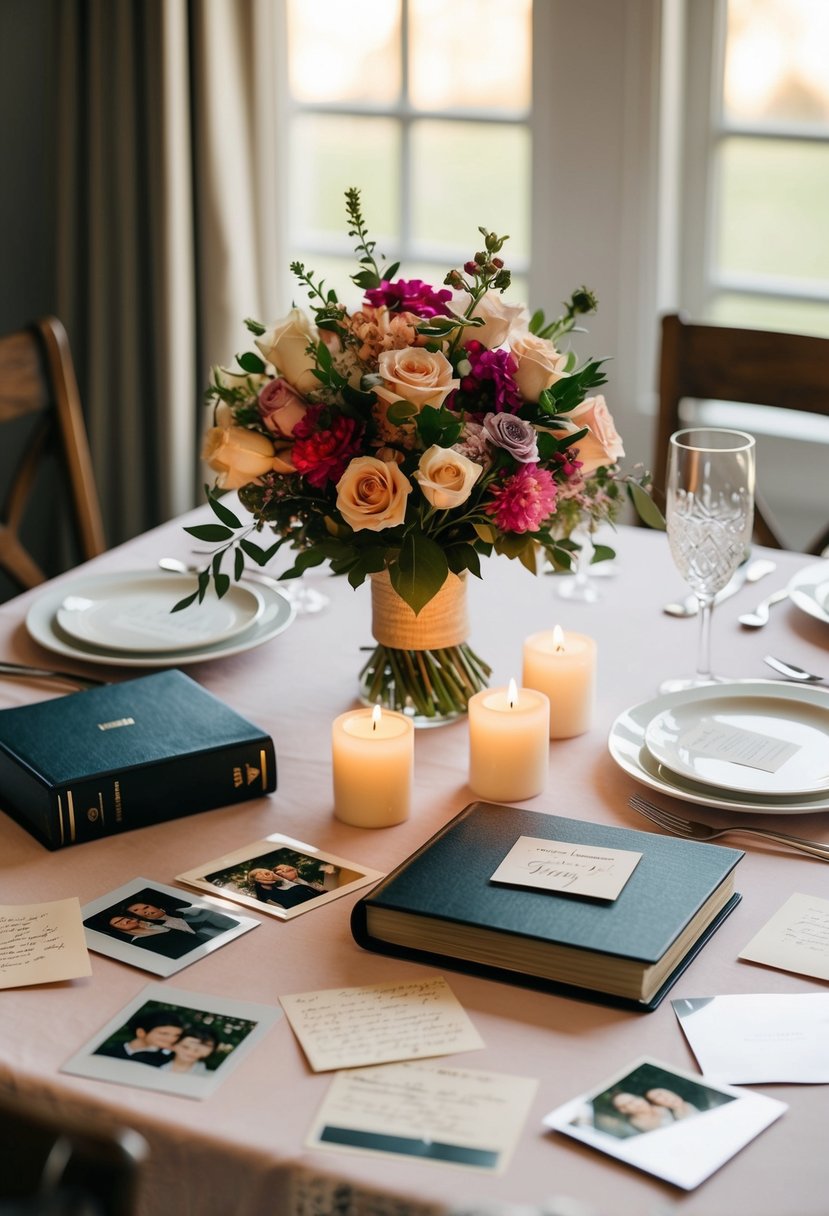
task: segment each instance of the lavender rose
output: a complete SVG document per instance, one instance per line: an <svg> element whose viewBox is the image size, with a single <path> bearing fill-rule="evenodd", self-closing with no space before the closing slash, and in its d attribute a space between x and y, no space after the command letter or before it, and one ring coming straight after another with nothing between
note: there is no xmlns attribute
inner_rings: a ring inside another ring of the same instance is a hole
<svg viewBox="0 0 829 1216"><path fill-rule="evenodd" d="M483 426L492 443L507 452L520 463L527 464L538 462L539 457L536 432L528 422L512 414L506 413L490 413L484 419Z"/></svg>

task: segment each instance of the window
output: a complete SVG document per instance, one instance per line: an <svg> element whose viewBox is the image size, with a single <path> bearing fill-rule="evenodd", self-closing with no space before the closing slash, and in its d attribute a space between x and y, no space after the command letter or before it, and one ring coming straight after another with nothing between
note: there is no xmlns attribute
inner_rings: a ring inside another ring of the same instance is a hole
<svg viewBox="0 0 829 1216"><path fill-rule="evenodd" d="M389 260L401 259L403 275L441 282L447 270L465 261L479 246L478 224L510 237L506 259L513 272L516 299L525 296L530 237L531 0L313 0L288 0L288 129L291 188L286 194L289 211L287 242L292 258L302 260L346 299L354 266L353 242L347 235L343 192L353 185L361 189L365 218L379 249Z"/></svg>
<svg viewBox="0 0 829 1216"><path fill-rule="evenodd" d="M697 141L700 154L695 167L696 185L691 184L689 216L697 214L706 228L701 243L706 253L688 273L692 310L698 315L728 323L829 335L829 234L826 221L826 201L829 197L829 4L824 0L720 0L711 8L714 45L709 137ZM689 78L696 74L697 101L692 108L705 115L703 74L692 59L688 65ZM707 4L688 6L691 22L703 20Z"/></svg>

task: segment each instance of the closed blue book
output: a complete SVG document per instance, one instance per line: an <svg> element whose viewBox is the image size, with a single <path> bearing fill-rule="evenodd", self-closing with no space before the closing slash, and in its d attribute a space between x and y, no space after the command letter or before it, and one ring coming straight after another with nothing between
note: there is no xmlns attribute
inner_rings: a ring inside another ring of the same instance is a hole
<svg viewBox="0 0 829 1216"><path fill-rule="evenodd" d="M654 1009L706 941L741 899L733 890L733 871L743 852L729 848L476 801L468 806L356 904L351 921L353 937L366 949L506 981L643 1010ZM490 878L521 836L641 853L641 858L616 899L590 899L559 892L493 883Z"/></svg>
<svg viewBox="0 0 829 1216"><path fill-rule="evenodd" d="M51 850L260 796L276 788L276 762L272 738L183 673L174 669L26 706L0 710L0 806Z"/></svg>

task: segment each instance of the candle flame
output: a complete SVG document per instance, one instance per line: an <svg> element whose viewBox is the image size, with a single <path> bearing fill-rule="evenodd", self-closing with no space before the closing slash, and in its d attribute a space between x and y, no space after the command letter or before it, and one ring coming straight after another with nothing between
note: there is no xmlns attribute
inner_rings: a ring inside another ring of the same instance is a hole
<svg viewBox="0 0 829 1216"><path fill-rule="evenodd" d="M565 651L564 638L564 632L558 623L553 630L553 648L555 653L561 653Z"/></svg>
<svg viewBox="0 0 829 1216"><path fill-rule="evenodd" d="M516 682L514 678L511 678L509 682L507 697L510 710L514 707L518 699L518 692Z"/></svg>
<svg viewBox="0 0 829 1216"><path fill-rule="evenodd" d="M376 731L382 716L381 706L379 704L375 704L372 711L372 730Z"/></svg>

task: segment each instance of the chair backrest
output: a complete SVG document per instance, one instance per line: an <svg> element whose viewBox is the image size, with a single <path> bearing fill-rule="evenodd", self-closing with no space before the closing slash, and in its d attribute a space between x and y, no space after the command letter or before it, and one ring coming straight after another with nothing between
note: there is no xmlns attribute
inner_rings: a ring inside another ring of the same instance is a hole
<svg viewBox="0 0 829 1216"><path fill-rule="evenodd" d="M735 402L829 416L829 339L796 334L689 323L673 313L662 318L659 382L659 414L653 468L657 499L664 491L670 435L683 425L679 409L683 400ZM755 511L755 537L760 543L775 547L786 547L762 495L758 493ZM809 553L820 553L829 542L829 524L808 546Z"/></svg>
<svg viewBox="0 0 829 1216"><path fill-rule="evenodd" d="M66 516L71 523L74 561L87 560L105 551L104 531L76 378L65 329L56 318L47 317L0 339L0 454L7 479L0 521L0 568L18 589L30 588L75 562L62 558L54 569L44 570L43 554L55 555L66 540L59 525ZM60 490L69 512L52 508L36 530L32 523L45 485L51 493ZM59 486L54 485L53 467L57 472ZM31 550L38 548L37 560Z"/></svg>
<svg viewBox="0 0 829 1216"><path fill-rule="evenodd" d="M99 1216L135 1216L137 1190L141 1165L148 1155L148 1145L140 1133L69 1110L62 1113L47 1101L25 1098L18 1094L1 1094L0 1099L0 1140L5 1167L0 1173L0 1216Z"/></svg>

